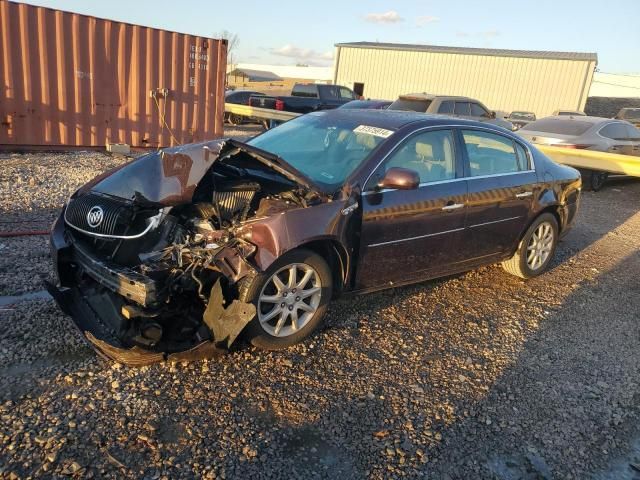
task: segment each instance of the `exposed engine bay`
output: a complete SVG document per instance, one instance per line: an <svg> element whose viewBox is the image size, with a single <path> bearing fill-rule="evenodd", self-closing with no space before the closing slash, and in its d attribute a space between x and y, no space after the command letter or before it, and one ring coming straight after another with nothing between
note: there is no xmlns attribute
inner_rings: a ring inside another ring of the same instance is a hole
<svg viewBox="0 0 640 480"><path fill-rule="evenodd" d="M69 312L75 317L95 316L101 325L98 333L76 321L92 344L103 354L120 362L140 365L182 355L210 355L213 350L229 348L245 326L255 315L255 306L237 300L241 283L260 272L253 258L257 248L245 227L257 220L293 209L305 208L323 201L321 195L296 181L271 162L234 143L219 143L219 156L210 159L211 147L204 146L204 161L211 163L197 183L186 177L184 165L196 161L182 153L159 152L163 182L179 182L181 195L168 196L161 202L138 190L132 191L128 198L107 194L98 187L73 195L65 209L63 225L54 225L52 245L55 239L56 228L61 232L68 247L62 250L70 257L67 262L57 262L61 286L74 287L66 290L51 286L50 290L62 306L79 304L61 296L82 296L84 312Z"/></svg>

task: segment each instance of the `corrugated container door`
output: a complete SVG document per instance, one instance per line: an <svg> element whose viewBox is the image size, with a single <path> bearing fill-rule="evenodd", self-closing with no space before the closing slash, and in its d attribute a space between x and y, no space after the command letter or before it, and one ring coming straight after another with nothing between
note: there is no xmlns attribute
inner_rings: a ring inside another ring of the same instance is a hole
<svg viewBox="0 0 640 480"><path fill-rule="evenodd" d="M134 147L160 147L220 137L223 133L224 89L226 65L226 41L166 31L0 0L0 145L4 148L27 147L103 147L107 143L127 143Z"/></svg>

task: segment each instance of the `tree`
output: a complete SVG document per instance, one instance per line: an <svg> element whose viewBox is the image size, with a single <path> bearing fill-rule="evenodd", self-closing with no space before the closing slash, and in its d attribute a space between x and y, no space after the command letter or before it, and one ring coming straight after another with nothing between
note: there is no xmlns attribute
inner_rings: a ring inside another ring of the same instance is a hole
<svg viewBox="0 0 640 480"><path fill-rule="evenodd" d="M216 35L218 39L219 38L227 40L227 64L230 72L235 69L235 55L236 49L239 44L239 39L238 35L231 32L227 30L222 30Z"/></svg>

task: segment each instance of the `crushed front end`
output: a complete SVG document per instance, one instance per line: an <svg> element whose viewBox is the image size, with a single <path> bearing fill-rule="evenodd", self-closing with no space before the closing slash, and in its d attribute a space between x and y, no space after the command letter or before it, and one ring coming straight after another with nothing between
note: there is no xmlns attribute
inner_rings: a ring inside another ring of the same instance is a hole
<svg viewBox="0 0 640 480"><path fill-rule="evenodd" d="M58 279L58 285L49 284L48 289L65 312L69 314L91 344L101 355L124 364L141 365L162 361L209 357L226 351L255 314L255 306L238 300L239 282L259 271L252 259L257 248L239 233L246 221L268 207L279 206L284 209L300 206L304 201L291 180L275 174L258 183L244 169L221 164L219 169L212 167L225 145L220 141L147 155L110 175L104 176L74 194L53 226L51 233L51 251ZM252 161L245 152L227 147L228 157L247 156L242 162Z"/></svg>

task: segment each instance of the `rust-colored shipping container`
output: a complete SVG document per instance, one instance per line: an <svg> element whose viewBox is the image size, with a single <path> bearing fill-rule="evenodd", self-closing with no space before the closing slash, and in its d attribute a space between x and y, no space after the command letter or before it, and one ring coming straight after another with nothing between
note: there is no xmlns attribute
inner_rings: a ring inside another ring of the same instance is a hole
<svg viewBox="0 0 640 480"><path fill-rule="evenodd" d="M166 146L214 138L223 135L224 92L227 48L226 41L172 32L66 12L0 0L0 148L13 149L29 147L50 148L104 147L106 143L125 143L135 147L151 147Z"/></svg>

